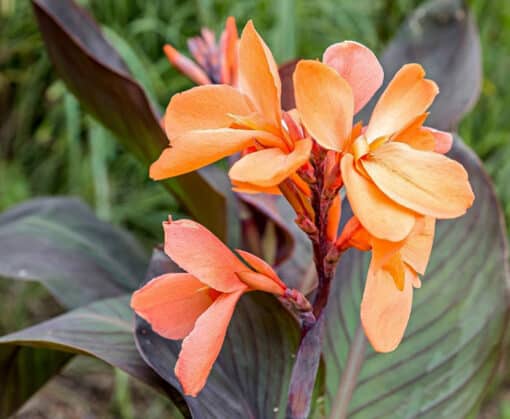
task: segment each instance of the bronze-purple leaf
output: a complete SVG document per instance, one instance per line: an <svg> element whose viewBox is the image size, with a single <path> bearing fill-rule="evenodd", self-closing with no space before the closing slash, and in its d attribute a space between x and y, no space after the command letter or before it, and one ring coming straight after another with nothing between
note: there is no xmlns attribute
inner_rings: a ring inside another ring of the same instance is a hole
<svg viewBox="0 0 510 419"><path fill-rule="evenodd" d="M427 77L435 81L439 85L440 93L430 110L430 115L425 124L441 130L455 130L463 115L471 109L479 97L482 78L482 70L480 41L477 27L465 2L461 0L433 0L425 3L412 13L383 52L381 59L385 74L385 83L379 94L402 65L413 62L423 65L427 73ZM361 118L366 123L377 98L374 98L362 113Z"/></svg>
<svg viewBox="0 0 510 419"><path fill-rule="evenodd" d="M104 125L111 130L125 147L139 158L144 165L148 165L156 159L169 142L160 124L160 120L143 89L129 74L126 66L118 54L103 36L97 24L87 11L79 6L71 0L32 0L40 30L50 57L59 75L88 111ZM226 188L215 183L216 178L226 176L218 169L212 166L208 172L201 171L190 173L169 181L164 184L181 202L194 217L209 228L222 239L227 240L232 234L228 229L233 225L227 221L227 195L231 195L230 187ZM231 220L236 215L235 211L230 213Z"/></svg>

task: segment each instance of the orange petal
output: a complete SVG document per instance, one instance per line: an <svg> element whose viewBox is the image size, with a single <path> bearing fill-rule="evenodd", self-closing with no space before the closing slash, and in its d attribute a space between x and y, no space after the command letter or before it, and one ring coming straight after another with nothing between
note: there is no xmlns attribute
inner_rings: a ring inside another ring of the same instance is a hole
<svg viewBox="0 0 510 419"><path fill-rule="evenodd" d="M422 127L422 125L428 114L424 113L418 117L405 128L392 137L392 141L403 142L418 150L427 151L433 151L436 145L436 141L433 134L428 130Z"/></svg>
<svg viewBox="0 0 510 419"><path fill-rule="evenodd" d="M374 237L371 239L372 251L372 266L374 270L378 270L383 268L387 265L391 263L390 260L396 255L400 255L400 251L405 244L406 244L407 238L403 240L396 242L385 240L378 239Z"/></svg>
<svg viewBox="0 0 510 419"><path fill-rule="evenodd" d="M263 187L245 182L237 182L232 180L232 190L239 193L254 194L263 193L275 195L281 195L281 192L278 186L268 187Z"/></svg>
<svg viewBox="0 0 510 419"><path fill-rule="evenodd" d="M330 208L328 213L327 236L329 240L334 241L336 240L338 233L338 228L340 223L341 213L341 199L339 194L333 200Z"/></svg>
<svg viewBox="0 0 510 419"><path fill-rule="evenodd" d="M133 294L131 301L131 306L136 313L147 321L155 332L168 339L182 339L190 333L194 326L196 319L214 302L209 293L210 288L206 286L192 275L185 273L175 273L160 276L155 278Z"/></svg>
<svg viewBox="0 0 510 419"><path fill-rule="evenodd" d="M202 225L190 220L183 220L173 221L163 222L165 237L165 253L184 270L197 277L200 281L221 292L230 292L244 288L244 284L237 278L235 272L245 271L246 267L221 241Z"/></svg>
<svg viewBox="0 0 510 419"><path fill-rule="evenodd" d="M344 227L340 236L337 240L335 244L336 247L341 250L347 250L350 246L362 251L369 251L372 247L372 242L373 238L366 230L355 216L352 216L347 222Z"/></svg>
<svg viewBox="0 0 510 419"><path fill-rule="evenodd" d="M248 264L252 268L257 272L265 275L270 278L275 282L281 287L286 288L285 283L279 278L277 274L269 264L260 258L250 253L240 249L235 249L240 255Z"/></svg>
<svg viewBox="0 0 510 419"><path fill-rule="evenodd" d="M400 251L404 262L411 266L415 271L423 275L427 267L431 252L434 238L435 224L435 220L431 217L423 217L422 222L417 222L417 226L411 233Z"/></svg>
<svg viewBox="0 0 510 419"><path fill-rule="evenodd" d="M278 148L269 148L249 154L243 157L232 166L229 172L230 177L234 183L242 182L265 187L269 187L277 185L287 178L306 162L308 161L312 145L311 139L304 139L297 142L293 151L289 153L284 152Z"/></svg>
<svg viewBox="0 0 510 419"><path fill-rule="evenodd" d="M381 96L373 112L365 134L370 142L382 136L388 136L399 131L405 127L417 117L425 112L432 103L439 91L437 85L431 80L424 79L425 72L421 66L417 64L407 64L400 69L389 84L384 92Z"/></svg>
<svg viewBox="0 0 510 419"><path fill-rule="evenodd" d="M235 86L237 82L237 69L238 65L237 60L238 52L237 48L238 40L238 35L235 18L233 16L229 16L226 21L225 29L222 34L220 42L221 54L221 75L222 83Z"/></svg>
<svg viewBox="0 0 510 419"><path fill-rule="evenodd" d="M354 114L362 109L379 88L382 84L384 77L383 69L376 56L370 49L359 43L351 41L346 41L334 44L327 48L323 55L323 62L336 70L351 86L354 97Z"/></svg>
<svg viewBox="0 0 510 419"><path fill-rule="evenodd" d="M169 61L173 66L183 74L187 76L192 81L199 85L206 85L212 83L210 79L206 73L194 62L176 50L175 48L168 44L167 44L162 48Z"/></svg>
<svg viewBox="0 0 510 419"><path fill-rule="evenodd" d="M420 279L416 273L415 272L412 276L412 282L413 288L421 288L422 284L421 280Z"/></svg>
<svg viewBox="0 0 510 419"><path fill-rule="evenodd" d="M412 287L412 273L406 268L403 290L399 290L395 284L394 280L388 271L381 269L374 272L371 265L368 273L361 305L361 319L366 336L375 350L379 352L390 352L397 348L403 336L411 313L413 288Z"/></svg>
<svg viewBox="0 0 510 419"><path fill-rule="evenodd" d="M241 115L247 115L253 112L244 95L234 88L226 85L208 85L193 88L182 93L177 94L172 97L166 110L164 118L164 124L166 133L171 141L175 138L188 131L195 130L226 128L231 125L232 120L229 114Z"/></svg>
<svg viewBox="0 0 510 419"><path fill-rule="evenodd" d="M303 60L297 64L293 77L296 105L303 124L315 140L323 147L331 150L342 151L346 142L350 137L352 123L354 102L350 85L334 70L330 67L317 61Z"/></svg>
<svg viewBox="0 0 510 419"><path fill-rule="evenodd" d="M283 296L286 288L283 288L278 284L271 278L267 276L257 272L249 271L239 272L238 271L237 275L241 281L247 285L251 290L256 290L274 294L279 296Z"/></svg>
<svg viewBox="0 0 510 419"><path fill-rule="evenodd" d="M396 286L399 291L403 291L405 284L405 266L402 260L400 253L395 253L397 254L392 255L390 259L386 263L383 268L383 269L391 275Z"/></svg>
<svg viewBox="0 0 510 419"><path fill-rule="evenodd" d="M280 106L281 82L279 77L278 68L269 49L255 29L251 19L246 25L242 33L239 46L239 87L251 100L256 109L267 121L275 127L281 127L281 110Z"/></svg>
<svg viewBox="0 0 510 419"><path fill-rule="evenodd" d="M217 298L207 311L202 314L198 319L192 332L184 339L179 357L175 366L175 373L181 384L185 395L189 395L195 397L204 387L213 365L219 354L225 338L228 326L232 317L236 304L244 291L241 290L234 293L222 294Z"/></svg>
<svg viewBox="0 0 510 419"><path fill-rule="evenodd" d="M382 192L398 204L424 215L429 215L436 218L455 218L465 213L472 204L474 196L468 180L468 174L461 164L435 152L417 151L405 144L396 142L391 142L383 145L360 161L363 167L373 181Z"/></svg>
<svg viewBox="0 0 510 419"><path fill-rule="evenodd" d="M435 144L434 151L438 153L445 154L451 149L453 142L453 137L451 133L438 130L428 127L424 127L424 129L429 131L433 135L435 139Z"/></svg>
<svg viewBox="0 0 510 419"><path fill-rule="evenodd" d="M355 215L366 230L372 235L378 238L393 241L398 241L402 240L409 234L415 223L415 214L407 209L396 204L383 194L373 183L357 172L355 168L352 155L347 154L342 158L341 165L342 175L350 204Z"/></svg>
<svg viewBox="0 0 510 419"><path fill-rule="evenodd" d="M150 177L155 180L163 179L176 176L196 170L242 150L254 144L257 137L272 136L262 131L246 130L225 128L221 129L208 129L191 131L187 132L172 140L171 147L164 150L158 159L150 166Z"/></svg>

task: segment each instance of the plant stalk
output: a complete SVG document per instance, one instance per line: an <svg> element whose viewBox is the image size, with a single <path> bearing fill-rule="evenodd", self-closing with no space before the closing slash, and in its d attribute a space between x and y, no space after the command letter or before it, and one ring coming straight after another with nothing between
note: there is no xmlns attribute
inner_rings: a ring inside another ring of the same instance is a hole
<svg viewBox="0 0 510 419"><path fill-rule="evenodd" d="M334 244L328 237L327 233L328 219L328 213L335 193L325 190L324 155L317 154L312 161L315 171L316 182L311 185L311 200L314 213L314 224L316 228L315 234L308 234L313 246L314 261L318 277L318 285L313 303L313 313L317 321L313 324L303 324L300 344L291 376L286 417L288 419L306 419L310 413L312 396L322 351L325 317L324 310L327 304L332 281L334 277L337 261L331 263L327 257Z"/></svg>

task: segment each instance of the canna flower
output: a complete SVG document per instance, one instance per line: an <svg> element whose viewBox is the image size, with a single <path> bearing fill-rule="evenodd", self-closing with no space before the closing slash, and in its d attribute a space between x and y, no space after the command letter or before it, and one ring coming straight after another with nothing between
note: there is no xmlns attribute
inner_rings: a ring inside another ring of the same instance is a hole
<svg viewBox="0 0 510 419"><path fill-rule="evenodd" d="M323 62L306 60L299 63L294 74L294 85L297 110L307 131L322 147L342 153L341 172L348 199L355 215L366 230L375 238L397 242L404 240L412 231L418 218L425 216L441 219L454 218L463 215L472 204L474 197L465 169L458 163L441 154L447 152L451 146L452 139L450 134L424 127L423 123L427 116L426 112L438 93L438 86L432 81L424 78L425 72L419 64L406 64L399 70L378 100L368 124L357 138L351 139L353 115L360 111L382 84L383 70L375 55L367 48L357 43L348 41L330 46L324 53Z"/></svg>
<svg viewBox="0 0 510 419"><path fill-rule="evenodd" d="M350 237L348 245L363 250L373 250L362 300L360 317L366 336L375 350L381 352L389 352L394 350L402 340L411 312L413 293L413 288L421 288L421 283L418 274L424 275L430 256L433 242L435 226L435 220L430 217L420 217L408 237L400 242L392 242L379 239L370 235L365 229L361 228L357 219L353 218L350 223L355 225L355 233Z"/></svg>
<svg viewBox="0 0 510 419"><path fill-rule="evenodd" d="M244 293L255 290L265 291L282 297L288 289L269 265L257 257L245 251L237 250L238 257L207 229L199 224L189 220L174 221L170 218L168 222L163 223L165 235L165 252L186 273L171 273L162 275L155 278L133 294L130 307L150 324L155 332L168 339L183 339L182 347L175 367L175 373L181 384L186 395L196 396L203 388L214 363L218 356L237 302Z"/></svg>
<svg viewBox="0 0 510 419"><path fill-rule="evenodd" d="M231 16L226 21L225 28L221 35L219 43L217 43L213 32L207 28L202 28L201 35L192 38L188 40L188 47L191 54L194 58L195 62L178 52L173 46L166 44L163 49L170 63L191 80L199 85L216 84L222 84L235 85L237 82L237 50L238 36L235 18Z"/></svg>
<svg viewBox="0 0 510 419"><path fill-rule="evenodd" d="M280 105L281 83L275 61L270 51L250 21L244 28L239 43L239 68L237 88L226 85L210 85L196 87L172 97L164 117L165 130L170 142L170 147L164 150L159 158L150 168L150 177L158 181L190 172L241 151L243 157L230 168L229 175L236 190L248 192L263 192L278 193L278 186L282 181L291 176L308 160L312 145L311 139L304 138L298 121L292 113L282 112Z"/></svg>

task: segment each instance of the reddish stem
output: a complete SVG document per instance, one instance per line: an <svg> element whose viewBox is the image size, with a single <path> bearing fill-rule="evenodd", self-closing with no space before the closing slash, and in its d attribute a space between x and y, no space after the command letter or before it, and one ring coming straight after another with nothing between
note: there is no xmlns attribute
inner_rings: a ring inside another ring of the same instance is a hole
<svg viewBox="0 0 510 419"><path fill-rule="evenodd" d="M331 261L328 257L335 244L329 239L327 232L329 209L334 198L338 194L339 182L333 191L326 184L325 151L315 149L311 161L314 168L315 182L310 184L311 194L311 202L313 210L313 223L316 228L313 234L308 234L313 246L314 261L318 277L318 285L313 303L313 314L318 321L313 324L303 324L300 344L291 376L287 413L287 418L294 419L306 418L309 414L313 390L321 355L325 317L323 312L326 306L338 259Z"/></svg>

